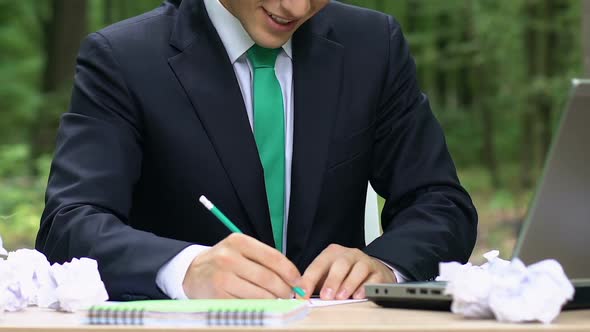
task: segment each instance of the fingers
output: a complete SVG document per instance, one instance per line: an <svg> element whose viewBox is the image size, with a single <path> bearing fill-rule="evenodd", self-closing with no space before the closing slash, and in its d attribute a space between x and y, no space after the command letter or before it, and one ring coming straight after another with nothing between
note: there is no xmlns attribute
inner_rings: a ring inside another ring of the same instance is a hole
<svg viewBox="0 0 590 332"><path fill-rule="evenodd" d="M227 284L222 286L229 298L250 299L274 299L278 297L267 290L251 282L236 275L230 275L227 281Z"/></svg>
<svg viewBox="0 0 590 332"><path fill-rule="evenodd" d="M364 284L371 283L378 283L383 282L382 278L377 273L373 273L375 274L372 274L365 280L361 283L359 285L352 295L353 299L362 299L366 298L366 292L365 294Z"/></svg>
<svg viewBox="0 0 590 332"><path fill-rule="evenodd" d="M265 289L253 284L247 280L241 278L234 274L224 274L218 273L212 280L211 289L221 290L214 294L213 298L228 299L240 298L249 299L255 298L270 299L277 298Z"/></svg>
<svg viewBox="0 0 590 332"><path fill-rule="evenodd" d="M247 259L236 260L235 267L236 275L244 280L249 282L252 285L265 290L266 294L262 297L267 299L269 294L272 298L279 298L288 299L293 297L293 293L292 286L286 282L278 275L264 266L256 263Z"/></svg>
<svg viewBox="0 0 590 332"><path fill-rule="evenodd" d="M365 281L369 276L371 271L369 264L365 261L357 261L353 266L345 280L342 282L338 292L336 295L336 299L341 300L348 299L355 292L360 288L363 289L363 285Z"/></svg>
<svg viewBox="0 0 590 332"><path fill-rule="evenodd" d="M392 279L393 272L381 262L367 255L358 249L354 248L348 248L334 244L329 246L313 261L305 272L302 279L302 284L306 291L310 292L317 288L320 288L320 298L324 300L341 300L350 298L351 296L356 299L364 298L365 296L363 285L368 282L386 282Z"/></svg>
<svg viewBox="0 0 590 332"><path fill-rule="evenodd" d="M293 292L292 287L297 285L300 275L296 267L278 251L248 236L241 234L232 234L221 242L194 258L186 273L183 283L185 294L190 298L291 298Z"/></svg>
<svg viewBox="0 0 590 332"><path fill-rule="evenodd" d="M309 296L318 288L326 282L320 282L325 279L336 256L339 249L334 247L338 245L330 245L319 254L312 262L305 271L300 285ZM332 292L334 291L324 290L321 288L320 294L324 293L323 299L329 299Z"/></svg>
<svg viewBox="0 0 590 332"><path fill-rule="evenodd" d="M241 234L231 234L226 240L238 250L240 251L243 256L270 270L291 286L296 286L299 281L301 276L296 266L281 253L275 249L249 236Z"/></svg>
<svg viewBox="0 0 590 332"><path fill-rule="evenodd" d="M341 300L349 298L350 296L367 277L371 271L369 264L368 257L358 249L340 247L333 250L332 256L337 256L330 267L323 286L320 292L320 298L327 300L332 300L334 299Z"/></svg>
<svg viewBox="0 0 590 332"><path fill-rule="evenodd" d="M342 282L348 274L351 268L351 262L346 258L340 258L335 261L331 266L328 273L323 286L320 292L320 298L322 299L331 300L335 298L339 298L342 294L340 284L341 286ZM347 298L348 296L344 297Z"/></svg>
<svg viewBox="0 0 590 332"><path fill-rule="evenodd" d="M320 298L327 300L354 298L365 298L363 285L368 282L395 282L395 277L391 269L381 262L367 255L355 248L348 248L334 244L327 247L310 265L302 277L292 262L275 249L248 236L241 234L232 234L212 248L196 257L191 264L184 279L183 287L190 298L291 298L293 294L292 286L300 286L310 297L315 289L320 289Z"/></svg>

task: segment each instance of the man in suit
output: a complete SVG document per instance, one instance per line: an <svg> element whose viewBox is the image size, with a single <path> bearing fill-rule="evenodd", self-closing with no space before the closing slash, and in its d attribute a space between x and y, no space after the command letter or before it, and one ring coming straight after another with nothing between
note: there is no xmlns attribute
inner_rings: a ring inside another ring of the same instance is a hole
<svg viewBox="0 0 590 332"><path fill-rule="evenodd" d="M461 188L441 130L417 84L415 66L398 23L388 15L325 0L169 0L157 9L91 34L83 43L79 53L70 110L62 117L46 197L46 204L36 245L53 263L84 256L96 259L111 299L230 297L290 297L293 285L301 287L309 294L317 290L323 299L363 298L363 283L432 279L437 273L438 261L467 261L476 238L477 215L468 194ZM383 235L368 245L364 244L364 205L368 181L386 201L382 215ZM196 201L204 193L246 234L232 234Z"/></svg>

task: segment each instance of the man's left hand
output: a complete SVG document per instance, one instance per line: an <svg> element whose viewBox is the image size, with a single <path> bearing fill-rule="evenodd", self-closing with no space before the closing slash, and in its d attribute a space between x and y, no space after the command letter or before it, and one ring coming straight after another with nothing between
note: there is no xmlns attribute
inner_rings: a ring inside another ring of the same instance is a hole
<svg viewBox="0 0 590 332"><path fill-rule="evenodd" d="M301 285L307 294L312 294L314 290L319 290L320 298L324 300L342 300L350 298L359 299L365 298L365 293L363 285L366 283L392 283L396 282L396 278L392 270L380 261L367 255L360 250L355 248L348 248L335 244L331 244L318 255L305 271L302 277Z"/></svg>

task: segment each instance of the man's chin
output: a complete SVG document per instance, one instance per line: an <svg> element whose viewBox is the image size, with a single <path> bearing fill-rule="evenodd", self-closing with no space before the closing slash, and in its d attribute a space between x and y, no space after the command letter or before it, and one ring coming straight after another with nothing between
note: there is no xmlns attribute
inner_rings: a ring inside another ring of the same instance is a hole
<svg viewBox="0 0 590 332"><path fill-rule="evenodd" d="M289 40L290 36L284 37L286 36L278 36L273 34L265 33L264 34L260 34L256 36L252 36L252 38L255 42L258 45L267 48L279 48L281 47Z"/></svg>

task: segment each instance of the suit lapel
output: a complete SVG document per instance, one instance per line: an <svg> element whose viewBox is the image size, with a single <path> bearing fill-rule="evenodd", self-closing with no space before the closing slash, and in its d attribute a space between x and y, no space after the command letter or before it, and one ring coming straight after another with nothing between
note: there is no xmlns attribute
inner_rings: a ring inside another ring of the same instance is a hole
<svg viewBox="0 0 590 332"><path fill-rule="evenodd" d="M337 111L340 91L342 69L343 46L327 38L329 30L325 27L313 27L312 20L301 27L293 37L294 121L292 173L292 180L288 229L287 252L294 262L298 261L307 244L318 205L327 158L331 134Z"/></svg>
<svg viewBox="0 0 590 332"><path fill-rule="evenodd" d="M176 25L171 37L171 44L182 52L168 59L169 64L188 96L217 153L220 160L249 218L258 239L274 247L274 244L265 190L263 173L254 138L248 119L241 92L232 66L221 41L208 17L202 1L183 1L180 7Z"/></svg>

